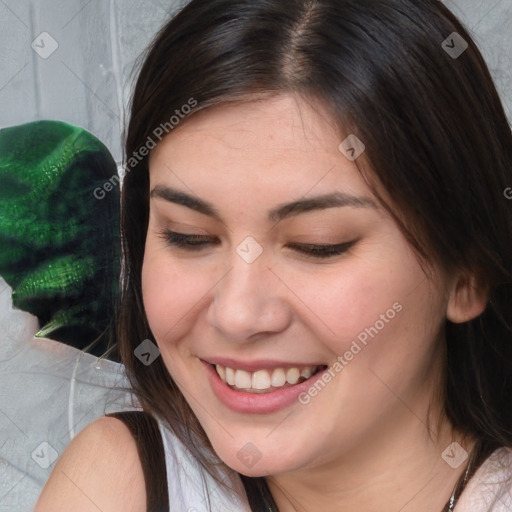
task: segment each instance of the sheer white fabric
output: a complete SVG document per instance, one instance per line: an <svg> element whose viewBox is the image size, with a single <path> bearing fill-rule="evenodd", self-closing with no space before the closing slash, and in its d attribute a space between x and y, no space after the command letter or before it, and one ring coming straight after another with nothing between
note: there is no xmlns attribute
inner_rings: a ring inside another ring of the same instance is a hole
<svg viewBox="0 0 512 512"><path fill-rule="evenodd" d="M101 360L70 346L48 339L37 339L33 337L39 328L37 319L28 313L12 308L11 289L0 276L0 512L32 512L42 489L56 462L74 436L90 423L108 413L138 408L138 404L129 392L115 391L114 387L128 387L123 365L107 360Z"/></svg>
<svg viewBox="0 0 512 512"><path fill-rule="evenodd" d="M501 448L493 453L482 465L468 483L455 508L454 512L508 512L512 511L512 449Z"/></svg>
<svg viewBox="0 0 512 512"><path fill-rule="evenodd" d="M251 512L240 477L232 471L226 472L225 479L233 489L233 493L220 486L201 466L191 453L165 425L159 421L159 425L163 440L165 451L170 511L201 512Z"/></svg>

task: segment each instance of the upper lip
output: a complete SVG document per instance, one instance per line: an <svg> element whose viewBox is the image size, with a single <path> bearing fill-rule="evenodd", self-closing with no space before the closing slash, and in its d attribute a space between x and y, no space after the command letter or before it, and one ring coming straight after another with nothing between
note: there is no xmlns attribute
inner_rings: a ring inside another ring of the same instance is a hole
<svg viewBox="0 0 512 512"><path fill-rule="evenodd" d="M204 362L215 365L220 365L224 367L228 367L234 369L239 369L252 372L262 369L287 368L292 368L296 367L298 368L322 366L327 366L323 363L299 362L280 361L264 359L249 361L236 360L231 358L215 357L209 358L201 358Z"/></svg>

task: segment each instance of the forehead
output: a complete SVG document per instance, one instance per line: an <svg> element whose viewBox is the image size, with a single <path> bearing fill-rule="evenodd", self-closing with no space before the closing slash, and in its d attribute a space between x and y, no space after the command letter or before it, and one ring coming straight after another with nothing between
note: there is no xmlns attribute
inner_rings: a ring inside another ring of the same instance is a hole
<svg viewBox="0 0 512 512"><path fill-rule="evenodd" d="M281 149L288 147L296 149L297 143L309 141L318 143L326 139L328 132L337 138L332 121L319 103L312 103L298 96L289 94L279 94L249 101L226 103L197 112L175 129L168 138L173 139L178 143L183 143L187 139L209 137L219 140L223 140L226 144L233 143L233 147L249 151L253 148L264 147L269 150L276 149L277 140Z"/></svg>
<svg viewBox="0 0 512 512"><path fill-rule="evenodd" d="M278 203L283 195L296 198L307 195L309 191L316 193L330 193L335 190L348 193L369 193L354 162L348 160L339 150L341 139L333 121L319 103L312 103L294 95L280 95L254 101L225 104L195 113L164 138L150 154L150 177L152 186L158 183L184 186L204 197L213 197L217 191L227 194L242 194L244 189L253 192L261 191L264 197Z"/></svg>

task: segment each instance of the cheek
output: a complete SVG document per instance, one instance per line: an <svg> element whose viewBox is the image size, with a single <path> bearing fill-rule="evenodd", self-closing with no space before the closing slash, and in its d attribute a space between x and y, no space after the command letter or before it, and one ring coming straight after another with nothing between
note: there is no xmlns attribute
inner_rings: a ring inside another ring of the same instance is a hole
<svg viewBox="0 0 512 512"><path fill-rule="evenodd" d="M303 304L304 316L308 316L318 335L321 339L337 340L342 350L362 333L360 338L364 339L365 329L377 324L379 330L386 326L400 315L403 309L405 297L410 289L409 282L403 274L397 275L389 271L354 265L344 270L336 269L323 275L315 274L308 276L294 290ZM384 321L380 318L384 314Z"/></svg>
<svg viewBox="0 0 512 512"><path fill-rule="evenodd" d="M176 264L171 262L169 257L164 250L154 250L148 242L142 270L142 290L144 307L150 328L159 346L168 345L179 339L193 327L197 311L208 287L204 277L199 277Z"/></svg>
<svg viewBox="0 0 512 512"><path fill-rule="evenodd" d="M382 255L372 260L349 260L344 268L340 265L332 270L324 269L323 273L313 273L302 278L294 291L301 299L304 318L309 318L309 322L317 337L322 340L336 356L343 355L348 351L357 352L357 358L363 366L372 366L377 360L384 361L388 359L406 359L411 356L420 357L423 352L430 350L443 318L443 299L430 285L416 259L405 251L399 254ZM348 353L349 360L356 359Z"/></svg>

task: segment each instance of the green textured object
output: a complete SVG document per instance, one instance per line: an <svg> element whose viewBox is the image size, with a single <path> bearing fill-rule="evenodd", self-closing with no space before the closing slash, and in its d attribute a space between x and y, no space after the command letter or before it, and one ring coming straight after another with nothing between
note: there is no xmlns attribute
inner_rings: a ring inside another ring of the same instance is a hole
<svg viewBox="0 0 512 512"><path fill-rule="evenodd" d="M120 247L119 234L119 188L109 186L109 192L98 195L93 192L108 182L119 183L116 165L108 149L93 135L81 128L57 121L39 121L0 130L0 274L13 289L13 305L39 317L41 329L37 336L46 336L101 356L107 351L118 291Z"/></svg>

